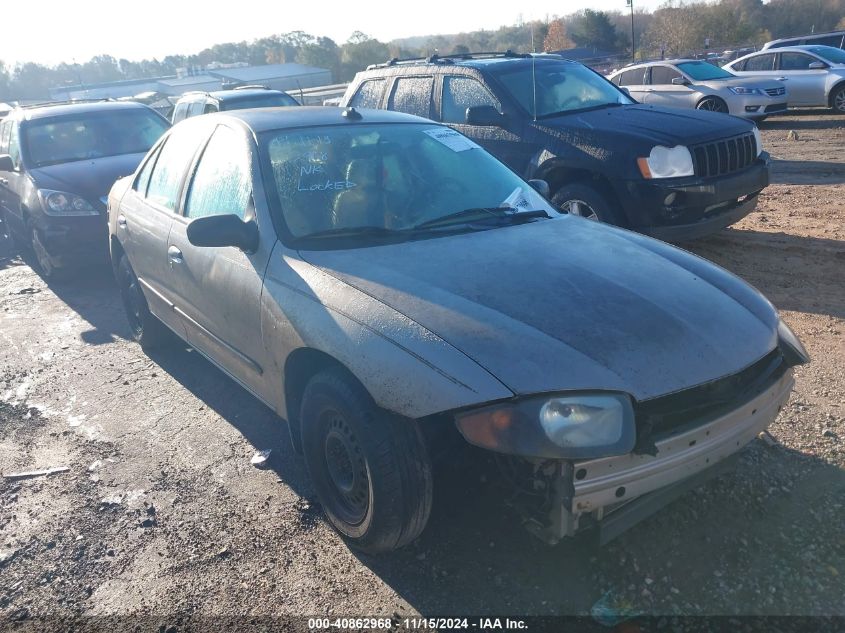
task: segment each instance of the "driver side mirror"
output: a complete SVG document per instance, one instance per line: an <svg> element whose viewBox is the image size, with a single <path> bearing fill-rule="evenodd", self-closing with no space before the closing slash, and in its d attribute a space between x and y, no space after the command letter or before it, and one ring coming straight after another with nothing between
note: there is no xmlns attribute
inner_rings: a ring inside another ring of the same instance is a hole
<svg viewBox="0 0 845 633"><path fill-rule="evenodd" d="M466 123L470 125L487 126L502 126L505 116L499 112L494 106L488 105L481 106L475 106L467 108L465 115Z"/></svg>
<svg viewBox="0 0 845 633"><path fill-rule="evenodd" d="M671 80L672 85L679 85L684 86L689 84L689 82L686 78L682 77L676 77Z"/></svg>
<svg viewBox="0 0 845 633"><path fill-rule="evenodd" d="M233 214L226 214L222 215L213 215L194 219L188 224L186 232L188 240L192 245L202 247L217 247L234 246L246 252L253 252L258 249L259 239L258 227L254 221L245 221Z"/></svg>
<svg viewBox="0 0 845 633"><path fill-rule="evenodd" d="M6 154L2 154L0 157L0 171L4 172L8 172L15 171L15 166L13 161L10 155Z"/></svg>
<svg viewBox="0 0 845 633"><path fill-rule="evenodd" d="M814 61L809 64L808 68L811 69L825 69L829 67L826 63L819 61Z"/></svg>

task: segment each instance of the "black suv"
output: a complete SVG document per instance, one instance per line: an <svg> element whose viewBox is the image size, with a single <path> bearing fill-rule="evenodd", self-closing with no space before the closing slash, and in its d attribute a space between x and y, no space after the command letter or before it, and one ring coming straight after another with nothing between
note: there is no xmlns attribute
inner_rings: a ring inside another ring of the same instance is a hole
<svg viewBox="0 0 845 633"><path fill-rule="evenodd" d="M480 144L526 179L547 180L552 200L561 211L622 226L669 241L682 241L707 235L738 221L756 206L758 193L769 184L769 157L762 149L759 133L753 123L725 114L641 105L593 70L555 55L524 55L509 52L473 54L387 62L358 73L344 95L341 106L398 110L444 122Z"/></svg>
<svg viewBox="0 0 845 633"><path fill-rule="evenodd" d="M211 92L188 92L177 101L172 116L173 124L190 117L198 115L230 110L256 108L296 106L300 105L296 100L285 92L269 89L262 86L244 86L233 89Z"/></svg>
<svg viewBox="0 0 845 633"><path fill-rule="evenodd" d="M83 102L63 104L47 104L14 110L0 122L0 212L5 233L21 246L31 246L41 273L50 278L61 268L99 255L106 258L108 251L106 202L108 193L115 180L133 172L148 150L169 127L169 122L146 105L129 102Z"/></svg>

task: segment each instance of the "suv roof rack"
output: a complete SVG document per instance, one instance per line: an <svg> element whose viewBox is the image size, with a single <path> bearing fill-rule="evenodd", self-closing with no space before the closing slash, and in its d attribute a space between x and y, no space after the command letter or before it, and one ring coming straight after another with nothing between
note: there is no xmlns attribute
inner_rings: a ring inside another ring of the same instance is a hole
<svg viewBox="0 0 845 633"><path fill-rule="evenodd" d="M391 67L396 66L401 64L406 65L430 63L437 64L449 64L465 60L493 58L527 58L531 57L531 53L517 53L510 50L505 51L466 53L460 53L444 55L440 55L436 53L428 57L422 57L402 59L394 58L383 63L368 65L367 70Z"/></svg>
<svg viewBox="0 0 845 633"><path fill-rule="evenodd" d="M234 90L240 90L255 89L270 90L270 88L264 85L258 84L250 84L246 85L238 86L231 89Z"/></svg>

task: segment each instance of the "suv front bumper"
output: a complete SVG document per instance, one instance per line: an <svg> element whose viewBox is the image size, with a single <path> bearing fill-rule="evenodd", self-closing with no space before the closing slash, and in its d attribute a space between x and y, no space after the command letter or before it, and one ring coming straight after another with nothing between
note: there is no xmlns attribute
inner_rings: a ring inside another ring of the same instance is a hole
<svg viewBox="0 0 845 633"><path fill-rule="evenodd" d="M772 423L789 396L794 382L791 368L764 391L732 411L707 423L656 441L657 455L628 454L573 463L574 485L569 503L560 504L543 532L535 530L545 541L556 542L591 525L597 525L604 543L665 506L686 490L723 471L727 460L749 443ZM568 482L560 481L562 488L568 487Z"/></svg>
<svg viewBox="0 0 845 633"><path fill-rule="evenodd" d="M677 242L697 239L716 232L738 221L750 213L756 206L759 192L769 184L770 159L765 151L751 166L741 172L713 178L685 178L666 181L627 181L625 195L620 197L633 230L669 242Z"/></svg>
<svg viewBox="0 0 845 633"><path fill-rule="evenodd" d="M43 217L35 224L43 244L54 266L62 267L77 263L97 261L108 257L108 227L104 216L61 217Z"/></svg>

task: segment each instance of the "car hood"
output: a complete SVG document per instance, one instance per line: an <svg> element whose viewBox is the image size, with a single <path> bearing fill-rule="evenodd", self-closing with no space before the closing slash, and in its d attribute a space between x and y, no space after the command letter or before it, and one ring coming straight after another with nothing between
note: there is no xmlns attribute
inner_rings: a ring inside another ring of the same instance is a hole
<svg viewBox="0 0 845 633"><path fill-rule="evenodd" d="M670 146L695 144L751 132L752 124L737 117L727 117L721 113L635 104L631 105L611 107L562 115L540 120L534 125L554 135L562 133L570 138L572 128L578 128L593 136L602 131L615 139L635 139L640 142L635 145L650 148L656 144Z"/></svg>
<svg viewBox="0 0 845 633"><path fill-rule="evenodd" d="M743 87L756 88L761 90L782 88L786 87L784 83L770 79L742 77L737 77L729 79L704 81L695 81L692 86L701 85L716 90L725 89L729 87Z"/></svg>
<svg viewBox="0 0 845 633"><path fill-rule="evenodd" d="M146 153L135 153L75 161L31 169L30 173L37 187L62 191L79 195L94 203L101 202L101 198L107 195L111 187L119 178L133 173Z"/></svg>
<svg viewBox="0 0 845 633"><path fill-rule="evenodd" d="M392 245L333 251L304 251L299 254L307 262L408 317L473 359L517 395L573 389L612 389L626 392L642 401L735 373L764 356L776 346L777 315L769 302L754 289L722 269L682 250L634 233L569 216L518 226ZM385 328L393 337L402 335L386 323Z"/></svg>

